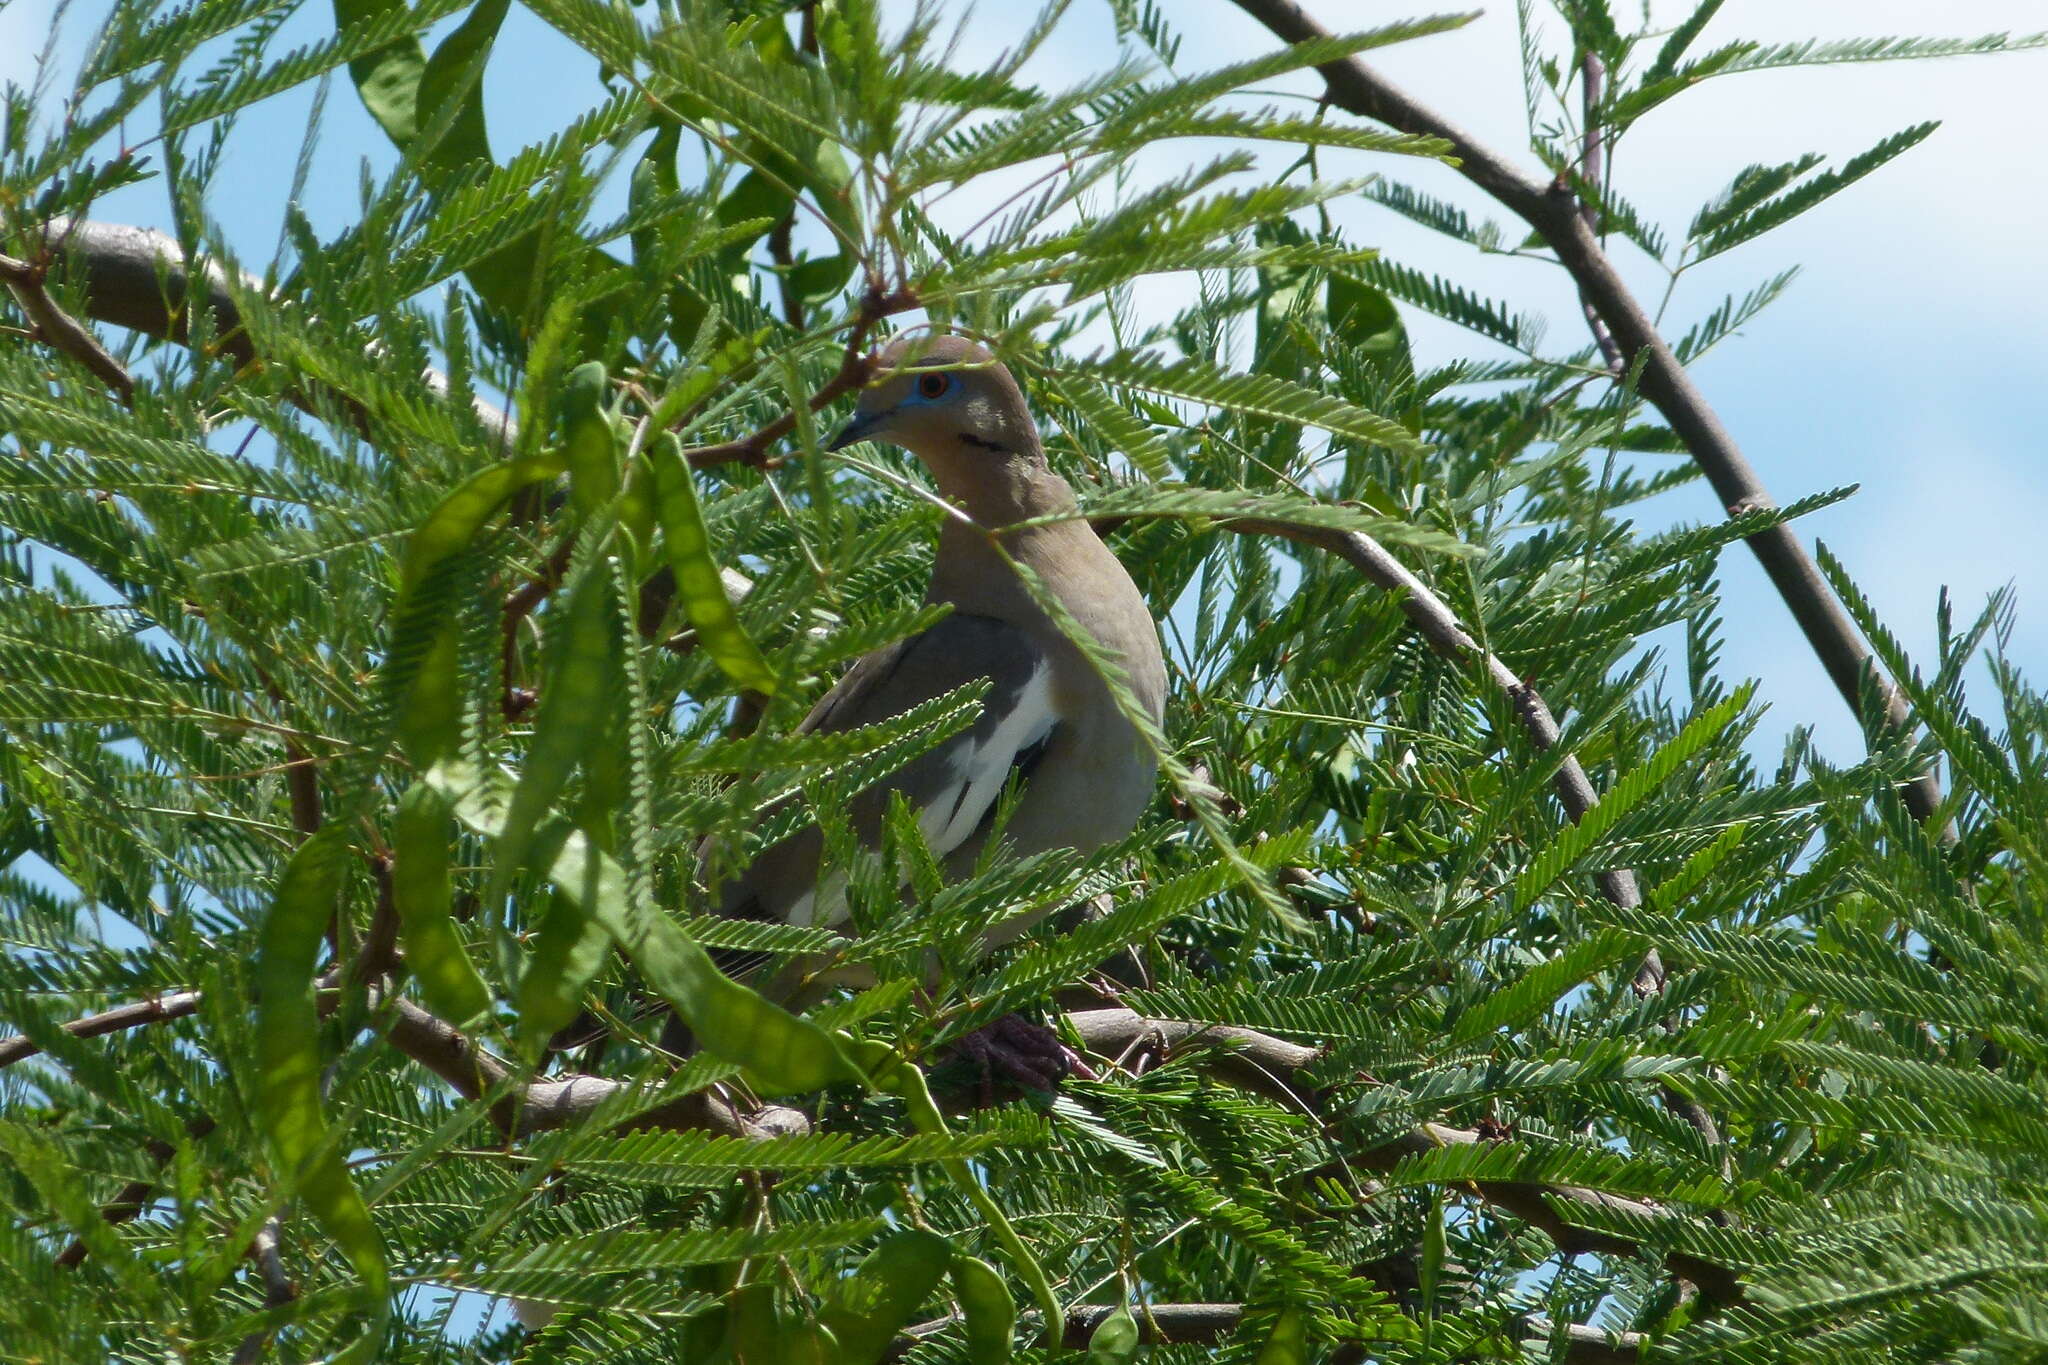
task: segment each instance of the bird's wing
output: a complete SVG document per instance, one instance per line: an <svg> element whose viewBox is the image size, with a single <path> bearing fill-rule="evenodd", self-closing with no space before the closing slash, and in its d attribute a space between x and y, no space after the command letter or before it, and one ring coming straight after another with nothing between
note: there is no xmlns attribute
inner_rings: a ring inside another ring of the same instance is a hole
<svg viewBox="0 0 2048 1365"><path fill-rule="evenodd" d="M1027 773L1051 742L1061 720L1054 706L1051 657L1022 630L993 618L955 612L927 630L863 657L816 705L799 727L803 732L844 732L884 721L981 678L991 683L975 723L918 757L856 798L850 813L855 832L870 845L878 841L881 816L891 792L901 792L918 816L921 834L939 858L962 845L992 811L1013 770ZM813 828L765 851L739 878L720 889L721 913L806 923L820 917L815 885L820 843Z"/></svg>

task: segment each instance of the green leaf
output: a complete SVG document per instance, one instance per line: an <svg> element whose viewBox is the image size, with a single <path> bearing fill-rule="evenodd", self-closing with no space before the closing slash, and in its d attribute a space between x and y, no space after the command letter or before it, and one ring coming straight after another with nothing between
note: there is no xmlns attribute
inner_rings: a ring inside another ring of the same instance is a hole
<svg viewBox="0 0 2048 1365"><path fill-rule="evenodd" d="M411 142L417 131L417 91L428 60L419 39L409 36L349 63L350 73L366 109L394 144L402 148ZM405 0L333 0L337 28L346 31L405 8Z"/></svg>
<svg viewBox="0 0 2048 1365"><path fill-rule="evenodd" d="M1173 477L1174 471L1165 443L1151 426L1122 405L1103 387L1082 377L1069 377L1057 383L1057 391L1086 421L1096 428L1112 450L1119 451L1150 479L1157 481Z"/></svg>
<svg viewBox="0 0 2048 1365"><path fill-rule="evenodd" d="M653 989L679 1013L708 1051L745 1068L751 1081L765 1093L796 1094L863 1079L861 1072L843 1055L836 1040L813 1022L794 1015L720 973L703 948L663 913L631 904L627 879L619 864L593 846L581 830L566 830L554 846L555 829L543 827L536 840L557 849L546 873L555 886L615 939ZM458 819L480 833L495 837L503 827L510 783L503 775L443 762L428 777L451 798Z"/></svg>
<svg viewBox="0 0 2048 1365"><path fill-rule="evenodd" d="M1758 50L1759 45L1751 41L1736 41L1725 45L1675 70L1662 74L1648 73L1635 87L1610 101L1606 110L1607 122L1612 129L1625 129L1647 113L1713 76L1740 69L1740 62ZM1684 35L1674 32L1674 40Z"/></svg>
<svg viewBox="0 0 2048 1365"><path fill-rule="evenodd" d="M602 923L583 908L595 892L594 887L578 898L558 890L548 896L538 932L533 936L517 989L518 1031L522 1054L530 1061L538 1058L549 1039L578 1016L584 993L609 959L612 939ZM550 834L565 839L571 830L565 821L551 824ZM586 861L586 872L594 865Z"/></svg>
<svg viewBox="0 0 2048 1365"><path fill-rule="evenodd" d="M726 1297L726 1336L720 1356L739 1365L767 1365L784 1357L787 1344L775 1310L775 1285L773 1280L754 1280L733 1289Z"/></svg>
<svg viewBox="0 0 2048 1365"><path fill-rule="evenodd" d="M750 170L720 199L716 216L722 226L733 229L747 223L757 225L759 230L731 242L721 254L729 270L744 270L754 242L774 224L790 212L795 202L795 196L774 178L760 170Z"/></svg>
<svg viewBox="0 0 2048 1365"><path fill-rule="evenodd" d="M1127 1305L1120 1305L1099 1323L1090 1338L1088 1350L1089 1365L1126 1365L1135 1359L1141 1341L1138 1326Z"/></svg>
<svg viewBox="0 0 2048 1365"><path fill-rule="evenodd" d="M1718 195L1698 212L1688 229L1688 241L1697 240L1711 235L1774 195L1821 163L1826 158L1816 153L1808 153L1792 161L1769 166L1752 164L1739 173Z"/></svg>
<svg viewBox="0 0 2048 1365"><path fill-rule="evenodd" d="M569 589L567 602L549 615L549 655L531 741L493 853L493 869L484 900L494 914L516 876L525 865L534 832L592 746L608 738L618 702L618 619L611 600L612 575L608 562L597 560L587 563Z"/></svg>
<svg viewBox="0 0 2048 1365"><path fill-rule="evenodd" d="M559 455L549 455L491 465L449 493L410 538L402 565L400 589L392 611L391 646L382 679L403 750L416 767L425 769L457 747L461 726L455 621L445 598L451 564L514 493L538 481L561 474L565 465Z"/></svg>
<svg viewBox="0 0 2048 1365"><path fill-rule="evenodd" d="M744 1067L756 1086L770 1093L795 1094L860 1079L830 1036L813 1023L792 1014L720 973L702 948L664 918L657 915L617 926L613 931L656 990L675 1007L708 1050Z"/></svg>
<svg viewBox="0 0 2048 1365"><path fill-rule="evenodd" d="M1642 84L1647 85L1673 75L1680 59L1722 6L1725 0L1699 0L1692 12L1671 31L1642 77Z"/></svg>
<svg viewBox="0 0 2048 1365"><path fill-rule="evenodd" d="M155 1273L117 1235L88 1190L83 1173L74 1168L63 1145L36 1125L0 1120L0 1152L7 1160L10 1178L27 1184L48 1207L58 1214L82 1246L89 1250L100 1272L115 1277L121 1294L134 1298L148 1292L148 1277Z"/></svg>
<svg viewBox="0 0 2048 1365"><path fill-rule="evenodd" d="M1254 369L1292 381L1314 383L1320 375L1321 358L1301 327L1305 318L1315 312L1313 296L1321 291L1327 276L1312 265L1275 263L1258 270L1260 300L1254 342ZM1308 245L1308 235L1290 219L1257 225L1253 239L1262 246L1297 247Z"/></svg>
<svg viewBox="0 0 2048 1365"><path fill-rule="evenodd" d="M1457 1188L1479 1181L1507 1181L1534 1185L1573 1186L1621 1196L1720 1207L1730 1202L1730 1193L1718 1172L1689 1163L1681 1167L1669 1159L1637 1158L1586 1143L1504 1141L1448 1144L1404 1157L1384 1175L1388 1189L1430 1186Z"/></svg>
<svg viewBox="0 0 2048 1365"><path fill-rule="evenodd" d="M1705 260L1786 223L1841 191L1928 138L1940 124L1929 120L1892 135L1840 166L1796 187L1720 227L1700 245L1695 260Z"/></svg>
<svg viewBox="0 0 2048 1365"><path fill-rule="evenodd" d="M1505 306L1475 294L1459 284L1383 259L1332 270L1335 277L1352 277L1365 286L1379 289L1394 297L1522 352L1532 351L1540 337L1540 326L1525 316L1508 311Z"/></svg>
<svg viewBox="0 0 2048 1365"><path fill-rule="evenodd" d="M799 261L791 272L791 284L798 298L808 303L822 302L836 294L853 276L860 262L856 251L863 238L863 226L852 189L854 170L836 142L820 140L803 163L799 180L826 220L837 229L833 239L841 245L835 253Z"/></svg>
<svg viewBox="0 0 2048 1365"><path fill-rule="evenodd" d="M1518 1029L1555 1007L1559 1000L1589 978L1631 959L1640 959L1648 945L1642 936L1605 928L1566 946L1554 957L1529 969L1518 980L1500 983L1473 1006L1448 1019L1440 1051L1447 1056L1502 1029Z"/></svg>
<svg viewBox="0 0 2048 1365"><path fill-rule="evenodd" d="M736 1173L763 1171L793 1173L905 1168L945 1161L982 1157L996 1147L1034 1145L1042 1140L1043 1130L1035 1127L949 1134L852 1136L844 1133L820 1133L762 1138L729 1137L697 1131L642 1131L625 1134L599 1133L588 1137L559 1159L562 1165L606 1184L730 1186Z"/></svg>
<svg viewBox="0 0 2048 1365"><path fill-rule="evenodd" d="M1041 1262L1019 1235L1001 1206L966 1160L948 1159L940 1163L957 1190L975 1207L1016 1271L1030 1289L1041 1314L1045 1341L1049 1349L1059 1346L1063 1325L1060 1307ZM893 1054L885 1044L852 1042L848 1045L872 1071L873 1084L893 1091L903 1100L912 1126L922 1134L936 1136L948 1133L947 1123L932 1099L923 1071Z"/></svg>
<svg viewBox="0 0 2048 1365"><path fill-rule="evenodd" d="M1289 1307L1281 1314L1255 1361L1255 1365L1307 1365L1307 1340L1305 1316L1301 1309Z"/></svg>
<svg viewBox="0 0 2048 1365"><path fill-rule="evenodd" d="M1080 373L1106 382L1253 416L1315 427L1343 436L1419 455L1429 449L1399 423L1359 406L1294 382L1264 374L1230 374L1200 360L1165 361L1150 353L1125 351L1091 364Z"/></svg>
<svg viewBox="0 0 2048 1365"><path fill-rule="evenodd" d="M474 163L491 161L483 104L483 70L509 7L509 0L478 0L470 14L441 42L424 66L417 89L417 117L419 137L406 143L405 150L431 179L443 179Z"/></svg>
<svg viewBox="0 0 2048 1365"><path fill-rule="evenodd" d="M752 333L733 336L704 355L702 362L671 378L671 386L661 397L649 418L650 429L664 432L684 419L734 372L752 360L774 335L773 329L764 327ZM663 449L662 442L658 439L649 446L650 451Z"/></svg>
<svg viewBox="0 0 2048 1365"><path fill-rule="evenodd" d="M1496 249L1505 235L1497 223L1487 219L1476 225L1462 208L1397 181L1377 179L1362 192L1363 196L1427 228L1486 250Z"/></svg>
<svg viewBox="0 0 2048 1365"><path fill-rule="evenodd" d="M344 827L332 824L300 845L286 866L258 934L254 978L258 994L254 1042L257 1067L256 1114L286 1190L296 1197L335 1241L363 1281L365 1300L381 1306L387 1293L388 1275L382 1244L342 1157L342 1134L330 1132L322 1113L320 1027L312 986L319 953L337 909L342 867L348 853Z"/></svg>
<svg viewBox="0 0 2048 1365"><path fill-rule="evenodd" d="M952 1246L946 1238L922 1229L905 1228L883 1240L852 1275L834 1286L831 1301L821 1310L820 1319L832 1333L840 1348L839 1365L871 1365L880 1360L898 1331L931 1293L953 1262Z"/></svg>
<svg viewBox="0 0 2048 1365"><path fill-rule="evenodd" d="M696 494L694 478L673 437L665 433L652 453L657 504L668 560L677 583L677 593L705 651L738 686L773 696L780 682L744 628L726 593L711 550L709 535Z"/></svg>
<svg viewBox="0 0 2048 1365"><path fill-rule="evenodd" d="M1413 378L1413 364L1406 332L1395 305L1387 293L1355 277L1339 273L1329 277L1326 306L1329 325L1336 338L1359 353L1386 382L1403 382Z"/></svg>
<svg viewBox="0 0 2048 1365"><path fill-rule="evenodd" d="M601 361L590 361L573 369L564 383L561 405L564 457L571 481L571 495L580 521L586 523L603 512L620 490L621 478L617 432L604 403L608 390L606 367Z"/></svg>
<svg viewBox="0 0 2048 1365"><path fill-rule="evenodd" d="M671 1274L692 1266L726 1265L745 1260L793 1256L850 1245L874 1236L884 1225L879 1218L865 1217L826 1221L800 1221L762 1229L720 1227L680 1229L606 1228L599 1232L573 1236L558 1235L515 1251L497 1264L483 1270L437 1277L495 1294L524 1297L546 1296L550 1301L603 1304L614 1301L631 1277L653 1271ZM548 1292L567 1283L587 1285L578 1296Z"/></svg>
<svg viewBox="0 0 2048 1365"><path fill-rule="evenodd" d="M1444 533L1410 521L1374 515L1354 507L1307 498L1291 493L1261 493L1242 490L1197 488L1181 484L1119 486L1086 500L1087 516L1135 519L1168 518L1264 523L1280 526L1354 532L1369 535L1387 544L1399 544L1449 556L1472 556L1475 549Z"/></svg>
<svg viewBox="0 0 2048 1365"><path fill-rule="evenodd" d="M2015 34L2000 32L1973 38L1933 38L1874 36L1831 40L1811 39L1779 45L1757 45L1729 69L1739 71L1766 70L1797 66L1929 59L2028 50L2048 46L2048 33Z"/></svg>
<svg viewBox="0 0 2048 1365"><path fill-rule="evenodd" d="M393 829L392 895L407 963L430 1009L452 1023L465 1024L490 1006L490 993L471 960L452 923L449 858L452 811L445 796L426 782L416 782L400 800Z"/></svg>
<svg viewBox="0 0 2048 1365"><path fill-rule="evenodd" d="M1746 688L1721 703L1697 714L1675 737L1617 782L1579 822L1568 826L1516 877L1512 892L1516 905L1528 905L1680 767L1686 760L1717 738L1747 706L1750 693Z"/></svg>
<svg viewBox="0 0 2048 1365"><path fill-rule="evenodd" d="M959 1303L969 1359L980 1365L1003 1365L1012 1358L1017 1311L1013 1297L999 1272L985 1260L956 1253L950 1265L954 1289Z"/></svg>

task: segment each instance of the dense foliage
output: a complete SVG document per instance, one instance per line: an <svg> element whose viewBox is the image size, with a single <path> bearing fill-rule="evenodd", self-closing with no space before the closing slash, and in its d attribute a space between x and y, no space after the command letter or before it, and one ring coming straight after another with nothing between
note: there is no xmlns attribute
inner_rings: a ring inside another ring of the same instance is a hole
<svg viewBox="0 0 2048 1365"><path fill-rule="evenodd" d="M2048 1352L2048 705L2001 661L2007 606L1941 625L1940 654L1917 669L1823 559L1916 723L1892 728L1871 676L1866 761L1831 767L1800 740L1760 764L1750 691L1718 672L1717 555L1819 501L1648 535L1630 509L1697 471L1603 343L1376 256L1320 210L1361 195L1490 251L1545 252L1403 185L1403 163L1450 147L1253 89L1460 21L1428 19L1183 72L1165 7L1116 0L1122 52L1058 89L1025 78L1062 5L988 70L950 60L936 6L911 24L859 0L520 0L587 59L552 88L560 133L510 156L491 145L481 87L509 0L336 0L326 38L286 51L318 13L288 0L121 1L63 88L9 89L0 234L14 300L0 348L0 1018L0 1359L986 1361L1045 1354L1047 1312L1092 1360L2012 1360ZM854 736L799 736L794 725L847 660L932 620L920 603L939 509L915 463L891 450L819 451L880 336L929 321L987 338L1030 390L1050 451L1157 610L1173 676L1158 802L1138 833L1093 857L996 858L948 886L907 815L868 853L847 832L843 798L967 721L972 691ZM1612 242L1680 271L1785 222L1927 135L1920 125L1841 165L1751 166L1678 232L1645 222L1586 156L1699 81L1768 67L1945 54L2002 43L1708 44L1709 0L1673 32L1626 32L1601 0L1556 0L1565 34L1526 53L1532 144ZM401 153L336 235L291 212L281 264L247 272L215 186L236 123L334 72ZM702 913L704 837L753 848L814 819L848 880L855 932L719 921ZM996 1094L949 1045L1013 1010L1055 1021L1093 1065L1053 1097ZM827 955L876 979L796 1017L718 972L713 951ZM96 200L150 181L172 206L152 267L117 277ZM1428 369L1408 349L1404 307L1470 327L1479 358ZM1782 279L1709 310L1675 345L1690 362L1770 302ZM1187 285L1173 317L1140 314L1131 282L1170 271ZM1933 763L1950 796L1923 824L1898 789ZM988 923L1051 911L1013 947L974 951ZM687 1017L705 1050L664 1054L660 1004ZM530 1334L483 1294L555 1307ZM1586 811L1556 793L1574 758L1600 799ZM1340 180L1323 163L1362 151L1385 178ZM1383 549L1415 579L1395 593L1366 564Z"/></svg>

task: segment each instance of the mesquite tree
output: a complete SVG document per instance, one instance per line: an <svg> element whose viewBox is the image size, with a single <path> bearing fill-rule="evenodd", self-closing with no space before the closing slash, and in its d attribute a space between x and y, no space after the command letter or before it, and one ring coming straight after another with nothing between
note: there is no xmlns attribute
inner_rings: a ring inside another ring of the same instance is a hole
<svg viewBox="0 0 2048 1365"><path fill-rule="evenodd" d="M1787 222L1927 135L1919 125L1845 162L1750 166L1685 224L1660 228L1630 207L1613 168L1634 122L1697 84L1768 68L2024 47L2004 39L1767 46L1714 34L1715 0L1644 33L1604 0L1554 0L1565 25L1526 53L1533 157L1491 151L1381 79L1361 54L1462 22L1436 17L1332 37L1282 0L1237 0L1276 40L1222 71L1185 70L1171 27L1200 11L1113 0L1120 47L1087 72L1034 67L1062 4L983 70L952 54L942 7L882 14L863 0L520 0L576 56L530 94L555 131L511 155L483 94L510 0L116 1L76 61L8 94L0 205L0 934L1 1356L24 1360L749 1361L1245 1360L2013 1359L2047 1350L2048 706L2001 658L2007 604L1941 626L1939 655L1915 669L1836 563L1809 550L1769 495L1684 369L1771 300L1779 281L1719 304L1667 345L1608 256L1641 251L1674 275ZM1134 835L1093 855L992 856L949 883L901 810L870 849L847 829L846 798L972 720L977 688L853 734L804 735L796 722L850 658L930 624L920 598L940 506L907 458L820 447L891 331L930 325L983 338L1027 386L1050 449L1161 618L1172 684L1156 804ZM1750 689L1718 671L1718 554L1756 552L1865 726L1868 757L1834 767L1800 741L1760 762ZM1530 318L1340 234L1325 210L1363 197L1489 251L1515 250L1568 271L1586 306L1545 348ZM714 919L699 849L756 850L814 821L852 916L838 928ZM277 257L238 231L221 171L252 122L319 82ZM1052 1095L1005 1090L953 1045L1013 1011L1048 1020L1089 1064ZM855 968L864 982L793 1014L722 971L737 953ZM1505 232L1405 185L1414 158L1450 161L1517 226ZM1653 535L1626 519L1641 499L1700 478L1729 516ZM349 222L324 229L296 207L308 176L372 164ZM1472 356L1431 369L1407 345L1410 308L1471 328ZM319 145L329 81L391 145ZM1132 282L1170 271L1187 285L1166 314L1138 308ZM148 225L107 220L141 185L165 208ZM1987 656L1996 699L1980 719L1962 681ZM981 935L1012 917L1034 926L992 954ZM671 1012L700 1046L661 1046Z"/></svg>

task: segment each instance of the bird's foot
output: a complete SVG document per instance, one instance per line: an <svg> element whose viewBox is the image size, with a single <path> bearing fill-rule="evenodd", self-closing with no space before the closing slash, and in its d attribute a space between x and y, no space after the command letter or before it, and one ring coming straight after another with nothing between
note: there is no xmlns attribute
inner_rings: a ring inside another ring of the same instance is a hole
<svg viewBox="0 0 2048 1365"><path fill-rule="evenodd" d="M988 1107L1019 1092L1055 1093L1063 1079L1071 1074L1092 1081L1098 1075L1047 1026L1013 1013L954 1041L952 1051L965 1064L966 1080L978 1086L979 1106Z"/></svg>

